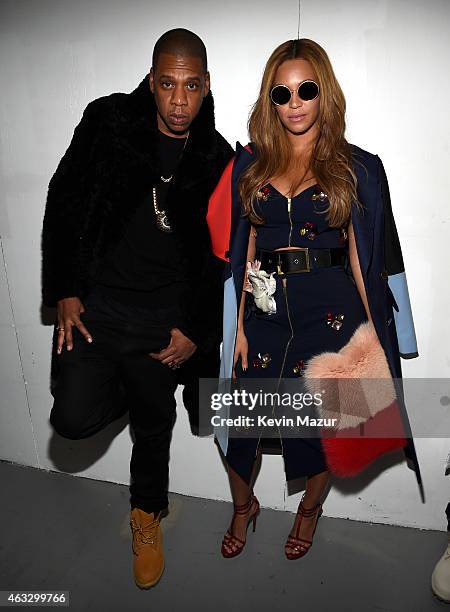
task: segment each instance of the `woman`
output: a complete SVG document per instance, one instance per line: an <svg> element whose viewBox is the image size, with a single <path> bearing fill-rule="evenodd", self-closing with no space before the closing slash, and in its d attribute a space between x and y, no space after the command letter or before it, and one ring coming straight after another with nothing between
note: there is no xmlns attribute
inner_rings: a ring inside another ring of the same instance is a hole
<svg viewBox="0 0 450 612"><path fill-rule="evenodd" d="M229 372L229 347L233 348L233 373L239 380L265 378L278 380L277 391L283 379L301 378L309 358L326 351L339 351L364 321L373 322L389 362L392 376L401 376L394 326L385 331L384 312L393 313L386 278L393 279L391 290L403 295L402 316L409 333L402 356L417 356L414 334L400 249L390 208L387 184L381 162L377 157L348 144L345 138L345 101L326 52L314 41L303 39L283 43L272 54L265 68L259 96L248 121L252 144L245 148L239 147L233 163L225 172L211 202L208 216L215 254L230 261L230 278L238 298L237 330L233 325L227 283L225 289L224 339L222 359L222 377ZM291 531L284 546L287 559L296 559L308 553L322 508L322 499L330 477L320 437L285 437L280 435L279 441L283 456L287 480L307 476L307 484ZM243 550L249 521L255 526L260 504L252 492L265 437L223 439L223 431L216 434L225 456L235 508L231 525L222 542L222 555L233 558ZM384 206L384 229L394 245L390 262L382 255L383 247L381 234L365 228L364 223L383 227L375 213L364 215L364 208L379 209ZM229 223L231 238L228 246L223 236L224 221ZM233 196L228 218L227 204L228 190ZM406 451L416 461L411 440ZM368 271L372 259L371 268L377 275L375 284ZM376 271L380 265L384 273L381 278ZM384 198L380 206L378 197L382 190ZM355 237L354 222L358 227L359 238ZM417 460L414 468L420 481ZM369 244L373 233L376 245ZM369 300L365 289L371 286Z"/></svg>

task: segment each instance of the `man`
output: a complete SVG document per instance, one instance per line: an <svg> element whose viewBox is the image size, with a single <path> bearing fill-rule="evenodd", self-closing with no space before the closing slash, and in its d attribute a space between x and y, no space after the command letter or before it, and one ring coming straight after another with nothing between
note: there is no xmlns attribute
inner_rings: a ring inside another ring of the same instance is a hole
<svg viewBox="0 0 450 612"><path fill-rule="evenodd" d="M57 306L58 324L54 333L56 376L52 391L54 402L49 421L59 434L73 440L93 435L128 410L134 438L130 467L131 477L130 496L135 580L139 587L146 588L156 584L165 568L159 522L161 513L167 506L169 448L176 407L174 395L178 382L185 384L183 395L192 423L195 419L198 377L215 377L218 373L222 296L222 263L212 254L206 217L209 196L234 151L214 128L214 110L205 46L199 37L186 29L175 29L164 34L155 44L151 71L131 94L116 93L90 102L50 183L43 227L43 300L46 305Z"/></svg>

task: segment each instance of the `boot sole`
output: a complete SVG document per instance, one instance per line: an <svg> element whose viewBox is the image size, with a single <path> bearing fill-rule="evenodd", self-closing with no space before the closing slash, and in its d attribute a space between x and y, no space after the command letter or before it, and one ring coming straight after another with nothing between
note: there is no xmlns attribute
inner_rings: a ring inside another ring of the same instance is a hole
<svg viewBox="0 0 450 612"><path fill-rule="evenodd" d="M432 584L431 586L431 591L435 598L444 603L448 604L450 603L450 599L445 599L443 596L439 595L434 589Z"/></svg>
<svg viewBox="0 0 450 612"><path fill-rule="evenodd" d="M135 582L138 587L142 589L148 589L156 585L160 579L164 571L165 567L165 562L163 561L161 572L159 574L153 581L146 583L142 583L138 582L135 578Z"/></svg>

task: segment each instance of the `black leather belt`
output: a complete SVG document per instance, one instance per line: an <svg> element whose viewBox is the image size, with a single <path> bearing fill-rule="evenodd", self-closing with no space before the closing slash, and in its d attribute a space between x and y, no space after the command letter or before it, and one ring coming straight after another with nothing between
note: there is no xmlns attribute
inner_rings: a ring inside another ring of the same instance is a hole
<svg viewBox="0 0 450 612"><path fill-rule="evenodd" d="M319 268L340 265L344 265L346 257L346 249L342 248L324 248L320 249L314 248L297 248L297 249L278 251L257 250L255 258L261 262L261 268L269 273L274 271L280 274L288 274L304 272L308 272L314 269Z"/></svg>

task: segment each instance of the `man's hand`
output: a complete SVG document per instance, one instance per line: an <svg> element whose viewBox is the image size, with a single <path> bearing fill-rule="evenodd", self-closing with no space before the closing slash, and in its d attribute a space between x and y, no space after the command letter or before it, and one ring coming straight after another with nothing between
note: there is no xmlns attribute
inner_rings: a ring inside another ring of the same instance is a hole
<svg viewBox="0 0 450 612"><path fill-rule="evenodd" d="M57 301L58 327L57 354L60 354L65 340L67 350L72 350L73 346L72 327L76 326L88 342L92 342L92 337L80 319L80 313L84 312L85 308L78 297L70 297Z"/></svg>
<svg viewBox="0 0 450 612"><path fill-rule="evenodd" d="M164 364L174 369L178 368L181 364L191 357L197 348L197 346L177 328L174 328L170 330L171 338L169 345L158 353L148 353L153 358L159 360Z"/></svg>

